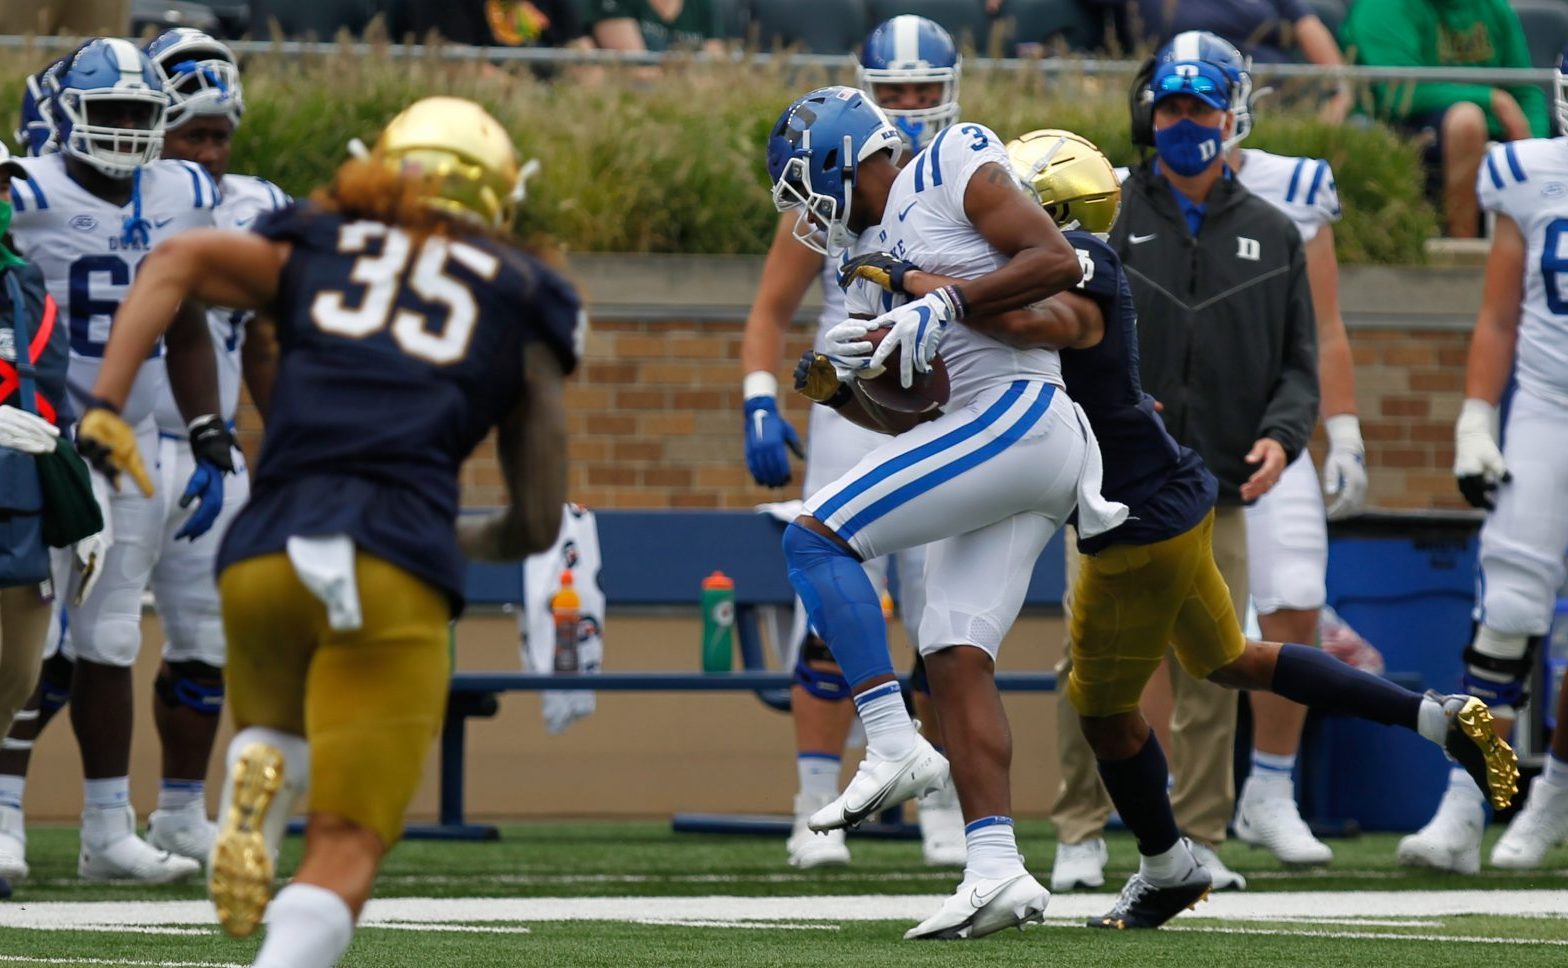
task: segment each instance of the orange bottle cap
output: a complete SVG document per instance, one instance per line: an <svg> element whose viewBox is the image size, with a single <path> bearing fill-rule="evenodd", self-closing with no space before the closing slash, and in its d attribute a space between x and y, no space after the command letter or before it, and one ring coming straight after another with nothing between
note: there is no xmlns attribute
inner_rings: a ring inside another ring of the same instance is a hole
<svg viewBox="0 0 1568 968"><path fill-rule="evenodd" d="M702 588L707 589L718 589L722 590L734 588L734 582L721 571L716 570L701 582Z"/></svg>
<svg viewBox="0 0 1568 968"><path fill-rule="evenodd" d="M563 587L571 587L574 583L573 573L569 570L564 570L561 576L560 582Z"/></svg>

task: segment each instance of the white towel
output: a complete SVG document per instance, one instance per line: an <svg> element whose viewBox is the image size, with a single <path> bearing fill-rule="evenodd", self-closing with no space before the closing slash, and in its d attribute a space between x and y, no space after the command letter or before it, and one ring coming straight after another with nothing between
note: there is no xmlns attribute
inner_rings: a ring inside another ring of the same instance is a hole
<svg viewBox="0 0 1568 968"><path fill-rule="evenodd" d="M326 607L330 628L339 631L353 631L362 628L362 611L355 571L355 545L347 534L308 537L292 536L286 542L287 555L300 581Z"/></svg>
<svg viewBox="0 0 1568 968"><path fill-rule="evenodd" d="M551 600L559 589L562 572L570 569L580 601L578 648L579 673L596 675L602 668L605 597L599 582L601 558L595 514L580 505L564 505L560 532L552 548L524 560L524 607L519 619L523 668L534 673L554 673L555 628ZM596 707L596 694L588 691L546 691L542 693L543 720L550 735L559 734L574 721L592 713Z"/></svg>
<svg viewBox="0 0 1568 968"><path fill-rule="evenodd" d="M1076 402L1072 404L1086 442L1084 457L1078 480L1078 530L1081 536L1090 538L1111 530L1125 522L1130 512L1125 504L1107 500L1101 494L1103 475L1102 458L1095 435L1083 410Z"/></svg>

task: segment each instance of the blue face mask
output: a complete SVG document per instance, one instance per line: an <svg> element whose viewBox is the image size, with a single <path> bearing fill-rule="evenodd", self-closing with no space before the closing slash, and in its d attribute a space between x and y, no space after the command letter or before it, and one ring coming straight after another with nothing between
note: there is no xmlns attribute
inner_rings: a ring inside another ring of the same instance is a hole
<svg viewBox="0 0 1568 968"><path fill-rule="evenodd" d="M1188 118L1184 118L1175 124L1155 131L1154 136L1156 151L1161 162L1177 174L1184 176L1196 176L1202 172L1220 156L1222 143L1222 128L1218 126L1203 126Z"/></svg>

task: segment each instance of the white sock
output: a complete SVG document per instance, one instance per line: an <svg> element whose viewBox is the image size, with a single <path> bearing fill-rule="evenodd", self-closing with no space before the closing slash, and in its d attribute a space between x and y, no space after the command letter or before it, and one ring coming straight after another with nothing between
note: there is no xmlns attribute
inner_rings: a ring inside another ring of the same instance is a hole
<svg viewBox="0 0 1568 968"><path fill-rule="evenodd" d="M160 788L157 809L163 811L180 811L190 808L196 804L205 804L205 785L203 780L179 780L163 779Z"/></svg>
<svg viewBox="0 0 1568 968"><path fill-rule="evenodd" d="M990 879L1012 876L1022 870L1022 862L1017 848L1013 818L994 815L974 821L965 826L966 855L965 880L971 876Z"/></svg>
<svg viewBox="0 0 1568 968"><path fill-rule="evenodd" d="M1441 747L1446 741L1448 730L1448 719L1440 702L1429 697L1423 697L1419 710L1417 729L1420 735Z"/></svg>
<svg viewBox="0 0 1568 968"><path fill-rule="evenodd" d="M232 738L225 755L226 771L221 793L218 821L220 825L226 821L232 801L232 772L243 751L254 742L278 748L284 759L284 785L263 819L263 837L275 852L281 841L289 818L295 805L308 788L310 772L310 748L303 737L268 728L251 726L241 730Z"/></svg>
<svg viewBox="0 0 1568 968"><path fill-rule="evenodd" d="M1568 788L1568 762L1559 759L1554 755L1548 754L1541 777L1542 781L1559 789Z"/></svg>
<svg viewBox="0 0 1568 968"><path fill-rule="evenodd" d="M129 781L127 776L101 779L84 779L84 806L87 813L123 808L129 804Z"/></svg>
<svg viewBox="0 0 1568 968"><path fill-rule="evenodd" d="M917 736L913 721L909 715L897 683L890 682L875 687L855 697L858 714L866 735L868 750L885 759L894 759L904 756L914 747Z"/></svg>
<svg viewBox="0 0 1568 968"><path fill-rule="evenodd" d="M1464 768L1456 766L1451 769L1447 791L1450 794L1459 795L1483 804L1486 802L1486 797L1479 788L1471 776Z"/></svg>
<svg viewBox="0 0 1568 968"><path fill-rule="evenodd" d="M1175 844L1165 852L1157 855L1140 855L1140 871L1145 879L1158 886L1164 886L1178 883L1186 878L1197 863L1185 838L1179 838Z"/></svg>
<svg viewBox="0 0 1568 968"><path fill-rule="evenodd" d="M839 757L821 753L802 753L797 756L797 767L800 793L814 797L830 797L837 796L841 762Z"/></svg>
<svg viewBox="0 0 1568 968"><path fill-rule="evenodd" d="M1294 770L1296 759L1295 754L1283 755L1267 753L1254 749L1251 756L1252 771L1246 782L1246 792L1253 796L1294 798Z"/></svg>
<svg viewBox="0 0 1568 968"><path fill-rule="evenodd" d="M14 809L21 810L25 788L26 778L21 776L0 774L0 807L9 807Z"/></svg>
<svg viewBox="0 0 1568 968"><path fill-rule="evenodd" d="M254 968L331 968L346 951L354 933L354 918L347 904L334 892L314 885L291 883L278 893L268 909L266 936L254 963Z"/></svg>
<svg viewBox="0 0 1568 968"><path fill-rule="evenodd" d="M84 809L82 814L80 836L83 844L92 849L100 850L126 837L135 835L136 816L129 806L129 786L128 777L84 780Z"/></svg>

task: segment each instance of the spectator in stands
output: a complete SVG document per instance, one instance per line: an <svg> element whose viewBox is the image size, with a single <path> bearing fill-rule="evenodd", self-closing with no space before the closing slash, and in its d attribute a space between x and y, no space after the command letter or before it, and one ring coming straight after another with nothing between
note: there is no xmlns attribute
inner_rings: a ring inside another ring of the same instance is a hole
<svg viewBox="0 0 1568 968"><path fill-rule="evenodd" d="M1304 0L1090 0L1097 3L1123 7L1131 35L1157 45L1180 33L1191 30L1209 31L1232 43L1255 62L1276 63L1304 58L1309 62L1331 68L1346 63L1331 31ZM1349 88L1341 86L1325 102L1320 115L1325 122L1336 124L1346 116L1353 103Z"/></svg>
<svg viewBox="0 0 1568 968"><path fill-rule="evenodd" d="M704 51L717 55L725 52L723 23L718 6L713 0L585 0L586 21L592 40L601 48L613 50L662 52L671 50Z"/></svg>
<svg viewBox="0 0 1568 968"><path fill-rule="evenodd" d="M0 5L0 34L23 34L51 35L62 33L75 36L122 35L128 30L130 19L130 0L5 0Z"/></svg>
<svg viewBox="0 0 1568 968"><path fill-rule="evenodd" d="M1430 140L1426 154L1429 196L1441 201L1448 236L1462 238L1476 237L1480 231L1480 214L1475 188L1477 174L1489 139L1508 141L1549 135L1545 93L1531 85L1498 86L1479 80L1475 83L1394 82L1371 85L1371 107L1376 117ZM1532 65L1519 20L1505 0L1360 0L1352 7L1340 35L1357 63L1376 66L1527 68Z"/></svg>
<svg viewBox="0 0 1568 968"><path fill-rule="evenodd" d="M441 3L411 3L407 15L407 28L421 39L432 30L445 40L478 46L544 47L589 47L591 43L586 34L576 0L449 0Z"/></svg>

